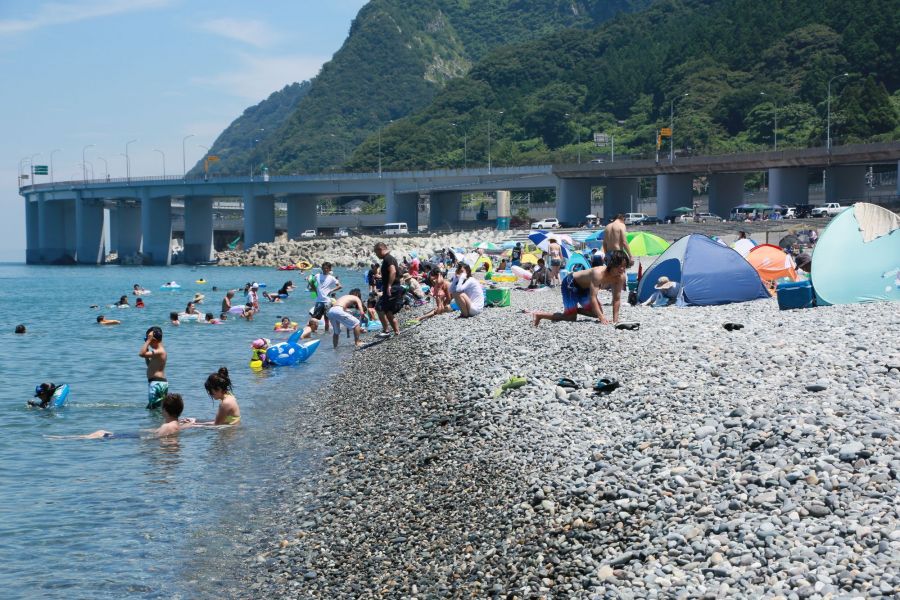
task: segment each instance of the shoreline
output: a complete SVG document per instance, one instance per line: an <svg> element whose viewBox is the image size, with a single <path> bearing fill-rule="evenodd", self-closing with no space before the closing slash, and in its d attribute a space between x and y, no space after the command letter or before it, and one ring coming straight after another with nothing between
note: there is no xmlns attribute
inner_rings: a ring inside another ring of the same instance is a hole
<svg viewBox="0 0 900 600"><path fill-rule="evenodd" d="M900 372L884 365L900 362L900 317L892 304L854 305L779 312L773 300L704 308L660 309L623 307L622 321L643 321L640 331L619 331L587 320L531 327L518 309L558 306L558 292L513 292L513 308L491 309L471 320L442 316L349 359L321 397L314 435L330 442L319 476L303 483L287 482L280 517L257 526L258 538L247 559L245 583L253 595L335 598L380 595L395 597L471 596L722 595L884 593L899 586L900 518L895 509L900 469L900 402L895 398ZM594 395L590 385L604 374L619 379L623 387L608 395ZM512 375L527 376L529 385L494 397L493 391ZM729 333L720 327L727 320L746 324L744 331ZM556 387L558 377L572 377L579 389ZM822 393L807 392L806 385L824 385Z"/></svg>

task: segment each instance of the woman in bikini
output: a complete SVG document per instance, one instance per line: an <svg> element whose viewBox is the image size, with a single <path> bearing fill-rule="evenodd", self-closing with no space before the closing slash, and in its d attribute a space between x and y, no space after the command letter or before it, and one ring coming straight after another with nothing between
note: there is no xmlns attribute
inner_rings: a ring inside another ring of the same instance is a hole
<svg viewBox="0 0 900 600"><path fill-rule="evenodd" d="M227 368L222 367L215 373L210 374L205 383L205 389L211 398L221 402L214 421L205 422L189 421L192 425L202 426L207 425L235 425L240 423L240 410L236 399L232 392L232 387Z"/></svg>

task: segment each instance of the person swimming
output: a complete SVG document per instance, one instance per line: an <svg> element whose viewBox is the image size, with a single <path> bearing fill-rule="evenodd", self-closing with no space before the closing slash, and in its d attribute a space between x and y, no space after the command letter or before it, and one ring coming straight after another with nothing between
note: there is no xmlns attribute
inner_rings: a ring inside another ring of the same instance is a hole
<svg viewBox="0 0 900 600"><path fill-rule="evenodd" d="M151 430L144 430L148 435L143 435L139 432L127 433L116 433L104 430L99 430L87 435L67 436L48 436L49 439L127 439L146 437L165 437L177 434L180 430L193 426L193 419L178 420L184 409L182 395L175 393L168 393L162 403L162 413L165 421L159 428Z"/></svg>
<svg viewBox="0 0 900 600"><path fill-rule="evenodd" d="M40 383L35 389L34 398L39 398L39 401L32 400L28 400L27 403L30 406L44 409L48 408L53 398L54 393L61 387L51 382L52 383Z"/></svg>
<svg viewBox="0 0 900 600"><path fill-rule="evenodd" d="M205 426L235 425L239 424L241 419L240 410L236 399L232 392L232 384L226 367L221 367L217 372L209 375L204 385L207 392L211 398L221 402L214 421L201 422L191 419L184 421L192 425Z"/></svg>

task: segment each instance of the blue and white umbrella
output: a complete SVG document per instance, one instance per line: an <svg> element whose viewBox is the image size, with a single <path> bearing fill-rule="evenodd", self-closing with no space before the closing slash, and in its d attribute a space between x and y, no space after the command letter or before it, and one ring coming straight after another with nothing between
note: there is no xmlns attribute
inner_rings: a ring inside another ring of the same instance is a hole
<svg viewBox="0 0 900 600"><path fill-rule="evenodd" d="M589 248L602 248L603 239L606 231L601 229L593 233L587 237L584 241L585 245Z"/></svg>
<svg viewBox="0 0 900 600"><path fill-rule="evenodd" d="M546 231L534 231L529 234L528 238L536 247L545 252L549 252L550 239L553 238L557 240L561 248L562 256L564 260L568 260L570 253L570 251L566 244L561 241L559 235L550 233Z"/></svg>

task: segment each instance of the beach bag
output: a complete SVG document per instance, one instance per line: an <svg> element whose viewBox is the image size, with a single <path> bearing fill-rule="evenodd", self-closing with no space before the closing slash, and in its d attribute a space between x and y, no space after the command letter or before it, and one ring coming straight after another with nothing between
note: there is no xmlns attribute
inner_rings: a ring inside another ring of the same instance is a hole
<svg viewBox="0 0 900 600"><path fill-rule="evenodd" d="M485 302L486 306L499 307L509 307L511 303L510 298L510 290L506 288L498 288L496 289L487 289L485 295Z"/></svg>

